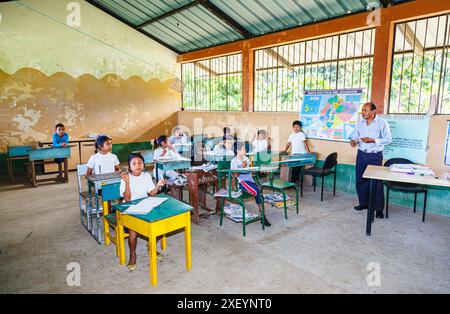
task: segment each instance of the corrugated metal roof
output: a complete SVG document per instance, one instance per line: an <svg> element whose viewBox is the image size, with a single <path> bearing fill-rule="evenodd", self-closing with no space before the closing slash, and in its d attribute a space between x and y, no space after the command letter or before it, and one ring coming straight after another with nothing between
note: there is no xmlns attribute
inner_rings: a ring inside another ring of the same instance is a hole
<svg viewBox="0 0 450 314"><path fill-rule="evenodd" d="M245 38L236 32L229 26L215 16L202 6L195 6L182 11L143 28L143 30L157 37L162 37L170 45L181 51L200 49L206 47L213 46Z"/></svg>
<svg viewBox="0 0 450 314"><path fill-rule="evenodd" d="M412 0L225 0L86 0L96 6L127 24L179 53L183 53L234 41L270 33L281 30L342 16L346 14L369 10L372 3L377 3L381 6L392 5Z"/></svg>

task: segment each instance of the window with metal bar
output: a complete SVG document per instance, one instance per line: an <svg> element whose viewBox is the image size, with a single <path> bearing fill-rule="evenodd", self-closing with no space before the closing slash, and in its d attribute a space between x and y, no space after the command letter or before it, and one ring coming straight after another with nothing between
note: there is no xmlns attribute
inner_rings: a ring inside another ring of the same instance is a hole
<svg viewBox="0 0 450 314"><path fill-rule="evenodd" d="M295 112L299 111L305 90L319 90L351 88L364 88L363 100L369 100L371 95L372 70L375 33L374 29L361 31L332 36L280 46L262 49L255 52L255 68L254 111L284 111Z"/></svg>
<svg viewBox="0 0 450 314"><path fill-rule="evenodd" d="M395 39L391 79L391 86L389 108L389 113L408 114L424 114L429 113L450 114L450 59L449 50L450 28L450 15L443 15L434 17L397 24L395 28Z"/></svg>
<svg viewBox="0 0 450 314"><path fill-rule="evenodd" d="M229 56L214 58L188 63L182 64L182 76L183 86L182 101L184 109L193 110L205 110L238 111L242 110L242 54L229 55Z"/></svg>

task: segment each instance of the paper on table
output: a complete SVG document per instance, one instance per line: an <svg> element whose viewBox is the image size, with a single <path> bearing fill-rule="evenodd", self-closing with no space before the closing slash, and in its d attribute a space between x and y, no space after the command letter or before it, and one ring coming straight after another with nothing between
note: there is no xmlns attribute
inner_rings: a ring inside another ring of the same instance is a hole
<svg viewBox="0 0 450 314"><path fill-rule="evenodd" d="M155 208L162 204L163 202L167 200L167 198L151 197L150 197L143 200L137 204L135 205L131 205L124 213L124 214L145 215L149 213Z"/></svg>

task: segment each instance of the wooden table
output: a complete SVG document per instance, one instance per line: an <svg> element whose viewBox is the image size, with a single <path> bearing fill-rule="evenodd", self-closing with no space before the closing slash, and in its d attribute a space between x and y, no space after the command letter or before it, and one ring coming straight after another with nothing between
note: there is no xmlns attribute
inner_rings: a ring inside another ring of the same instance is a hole
<svg viewBox="0 0 450 314"><path fill-rule="evenodd" d="M194 223L199 224L200 216L208 216L214 213L219 213L220 209L220 203L218 197L216 200L216 206L215 210L209 209L206 204L206 200L207 188L208 184L214 184L217 191L219 186L218 181L218 174L216 170L206 172L202 170L189 170L191 169L185 171L188 181L189 201L194 210L194 214L193 219ZM209 212L204 215L200 215L199 210L201 206L203 208Z"/></svg>
<svg viewBox="0 0 450 314"><path fill-rule="evenodd" d="M8 177L9 177L13 184L15 181L13 173L13 161L18 160L28 160L29 158L29 150L33 147L28 145L26 146L8 146L7 149L7 158L6 156L7 164Z"/></svg>
<svg viewBox="0 0 450 314"><path fill-rule="evenodd" d="M191 247L191 236L190 213L192 207L167 195L158 195L157 197L167 198L166 201L146 215L129 215L124 213L128 207L141 201L142 199L114 205L116 211L118 227L119 251L120 265L126 265L124 235L124 227L134 231L148 238L148 244L150 256L150 282L152 286L157 286L157 262L156 241L157 237L162 236L161 241L161 249L166 250L166 237L168 233L178 230L183 229L185 234L185 258L186 270L190 270L192 266Z"/></svg>
<svg viewBox="0 0 450 314"><path fill-rule="evenodd" d="M60 147L56 148L38 148L29 150L29 158L31 170L31 181L34 187L36 187L37 183L35 165L35 161L44 161L50 159L63 159L64 171L64 177L62 174L62 167L59 167L59 176L55 179L62 178L65 183L68 183L69 179L68 174L68 163L67 161L70 156L71 151L70 147Z"/></svg>
<svg viewBox="0 0 450 314"><path fill-rule="evenodd" d="M431 176L411 175L406 173L392 172L389 167L386 167L369 165L363 175L363 178L370 180L370 186L369 201L367 213L366 228L366 235L371 236L371 226L374 220L374 214L376 187L375 181L378 180L394 182L409 183L422 185L424 186L450 188L450 181L449 181Z"/></svg>

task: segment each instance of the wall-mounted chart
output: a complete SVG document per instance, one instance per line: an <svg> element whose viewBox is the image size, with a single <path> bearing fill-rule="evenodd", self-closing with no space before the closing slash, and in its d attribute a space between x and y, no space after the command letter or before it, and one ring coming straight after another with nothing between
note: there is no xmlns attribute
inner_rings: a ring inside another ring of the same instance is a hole
<svg viewBox="0 0 450 314"><path fill-rule="evenodd" d="M358 120L358 115L361 104L362 89L342 89L340 90L328 90L306 91L303 101L303 105L300 112L300 120L302 121L303 129L308 138L313 138L340 141L349 141Z"/></svg>

